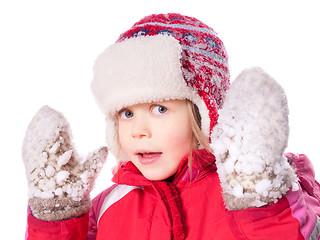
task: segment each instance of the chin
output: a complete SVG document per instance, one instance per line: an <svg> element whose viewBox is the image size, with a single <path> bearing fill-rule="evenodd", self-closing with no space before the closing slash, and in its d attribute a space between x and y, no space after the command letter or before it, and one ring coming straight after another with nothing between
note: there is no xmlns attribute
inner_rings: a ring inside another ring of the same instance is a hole
<svg viewBox="0 0 320 240"><path fill-rule="evenodd" d="M174 176L174 171L171 175L171 173L166 173L162 174L149 172L150 173L143 173L143 172L141 173L145 176L144 177L151 181L160 181L170 178L173 174Z"/></svg>
<svg viewBox="0 0 320 240"><path fill-rule="evenodd" d="M168 177L159 176L150 174L148 175L144 175L144 177L151 181L160 181L165 179Z"/></svg>

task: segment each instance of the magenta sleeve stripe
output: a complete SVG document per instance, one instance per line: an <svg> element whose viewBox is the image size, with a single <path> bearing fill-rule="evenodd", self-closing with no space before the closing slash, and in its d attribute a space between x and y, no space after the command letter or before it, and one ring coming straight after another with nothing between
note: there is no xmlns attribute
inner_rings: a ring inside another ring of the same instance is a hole
<svg viewBox="0 0 320 240"><path fill-rule="evenodd" d="M313 232L314 228L318 227L317 226L317 216L309 207L304 198L304 194L299 184L299 190L297 191L293 191L291 190L287 193L286 198L288 199L293 217L297 219L300 223L300 231L304 237L304 239L315 239L313 238L309 238Z"/></svg>

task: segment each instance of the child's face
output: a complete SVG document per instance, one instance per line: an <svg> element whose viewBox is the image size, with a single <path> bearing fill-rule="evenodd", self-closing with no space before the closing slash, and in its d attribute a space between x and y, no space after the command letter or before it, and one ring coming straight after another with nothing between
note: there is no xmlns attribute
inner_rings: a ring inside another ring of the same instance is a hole
<svg viewBox="0 0 320 240"><path fill-rule="evenodd" d="M118 112L119 134L120 145L129 158L133 163L142 173L148 180L162 180L172 176L176 172L180 162L183 157L188 154L192 140L192 133L190 116L186 100L172 100L170 101L158 102L143 104L139 104L129 107L123 109Z"/></svg>

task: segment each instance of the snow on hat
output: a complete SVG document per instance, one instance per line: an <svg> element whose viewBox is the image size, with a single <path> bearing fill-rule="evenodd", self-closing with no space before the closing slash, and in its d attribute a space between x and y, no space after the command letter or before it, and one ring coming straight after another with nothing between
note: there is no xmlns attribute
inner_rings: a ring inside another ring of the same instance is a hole
<svg viewBox="0 0 320 240"><path fill-rule="evenodd" d="M210 140L210 134L218 119L218 110L222 105L225 94L230 85L227 53L222 42L213 29L196 19L178 14L161 14L148 16L139 21L130 29L122 34L117 41L98 56L94 68L94 77L92 83L92 90L98 105L106 116L107 128L107 143L111 152L125 158L118 146L115 112L125 107L137 104L176 99L188 99L197 105L201 118L201 128L205 136Z"/></svg>

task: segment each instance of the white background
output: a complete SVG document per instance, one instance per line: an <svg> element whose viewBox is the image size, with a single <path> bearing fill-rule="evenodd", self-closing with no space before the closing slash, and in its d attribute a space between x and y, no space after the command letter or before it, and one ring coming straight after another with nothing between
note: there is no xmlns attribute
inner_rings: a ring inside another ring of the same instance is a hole
<svg viewBox="0 0 320 240"><path fill-rule="evenodd" d="M47 104L63 112L70 122L79 152L84 153L105 144L104 133L104 118L96 106L90 91L90 83L92 76L92 65L97 55L116 40L120 33L126 30L143 17L152 13L160 13L177 12L197 18L215 29L225 44L229 57L232 80L245 68L255 65L262 67L284 87L289 101L291 130L288 151L307 154L315 165L317 179L320 179L320 163L318 151L320 131L319 127L320 117L318 112L320 100L319 87L319 71L320 39L319 32L320 16L317 1L272 0L264 1L233 1L229 0L191 1L166 0L156 1L102 1L34 0L22 1L9 0L0 2L0 95L1 113L0 136L1 156L1 234L9 233L11 239L22 239L24 235L27 203L27 187L21 155L21 147L25 131L31 118L40 107ZM110 168L114 165L114 160L110 157L99 178L92 197L110 185L111 172Z"/></svg>

